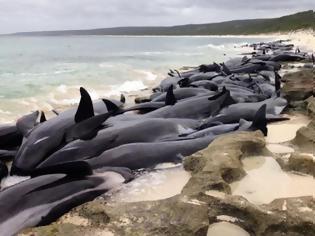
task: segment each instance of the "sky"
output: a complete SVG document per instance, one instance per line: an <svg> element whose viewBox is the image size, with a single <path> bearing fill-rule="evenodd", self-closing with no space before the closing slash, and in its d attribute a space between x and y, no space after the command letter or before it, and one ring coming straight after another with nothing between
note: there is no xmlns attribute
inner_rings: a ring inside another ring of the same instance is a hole
<svg viewBox="0 0 315 236"><path fill-rule="evenodd" d="M218 22L237 19L262 18L269 18L276 17L301 11L315 9L315 0L0 0L0 33L6 33L49 30L84 29L123 26L150 26L171 25Z"/></svg>

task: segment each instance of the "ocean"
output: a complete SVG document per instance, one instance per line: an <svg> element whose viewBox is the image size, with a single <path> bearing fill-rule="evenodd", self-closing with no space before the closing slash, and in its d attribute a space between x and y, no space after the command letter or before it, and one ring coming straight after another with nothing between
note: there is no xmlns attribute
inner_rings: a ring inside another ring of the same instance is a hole
<svg viewBox="0 0 315 236"><path fill-rule="evenodd" d="M225 61L248 50L240 46L249 43L273 40L272 38L230 37L140 37L118 36L84 36L50 37L15 37L0 37L0 123L13 121L23 115L35 110L49 111L55 108L67 106L78 102L79 96L78 87L83 86L90 92L93 99L118 96L122 93L129 93L150 87L166 76L169 69L179 69L185 66L196 66L201 64Z"/></svg>

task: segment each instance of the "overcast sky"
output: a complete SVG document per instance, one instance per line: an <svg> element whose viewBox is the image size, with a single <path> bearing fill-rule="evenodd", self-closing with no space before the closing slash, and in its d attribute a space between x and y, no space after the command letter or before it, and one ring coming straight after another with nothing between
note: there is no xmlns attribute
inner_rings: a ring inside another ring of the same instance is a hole
<svg viewBox="0 0 315 236"><path fill-rule="evenodd" d="M266 18L275 17L292 13L299 11L315 9L315 0L0 0L0 33L7 33L25 31L52 30L75 29L102 28L102 27L156 25L171 25L195 23L200 23L217 22L236 19L259 18Z"/></svg>

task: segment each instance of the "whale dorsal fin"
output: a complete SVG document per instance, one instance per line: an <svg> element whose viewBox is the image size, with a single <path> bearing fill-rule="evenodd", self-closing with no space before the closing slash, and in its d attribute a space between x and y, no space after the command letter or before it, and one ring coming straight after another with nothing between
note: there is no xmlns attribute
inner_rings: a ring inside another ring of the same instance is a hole
<svg viewBox="0 0 315 236"><path fill-rule="evenodd" d="M275 71L274 74L275 72L275 91L278 98L280 96L281 84L281 77L278 72Z"/></svg>
<svg viewBox="0 0 315 236"><path fill-rule="evenodd" d="M165 103L166 106L171 105L172 105L176 104L177 100L173 92L173 85L171 85L168 89L167 91Z"/></svg>
<svg viewBox="0 0 315 236"><path fill-rule="evenodd" d="M82 87L81 86L80 91L81 97L79 105L76 113L74 118L76 123L80 122L84 120L94 116L94 112L93 103L91 98L88 92Z"/></svg>
<svg viewBox="0 0 315 236"><path fill-rule="evenodd" d="M28 133L36 126L38 117L39 115L39 111L36 111L32 113L24 116L19 119L16 123L16 126L18 130L23 136L27 136Z"/></svg>
<svg viewBox="0 0 315 236"><path fill-rule="evenodd" d="M232 73L229 68L224 64L226 63L222 63L222 70L225 74L229 75L233 74Z"/></svg>
<svg viewBox="0 0 315 236"><path fill-rule="evenodd" d="M266 137L268 133L267 125L266 112L266 104L263 104L258 110L255 115L251 126L251 130L261 130Z"/></svg>
<svg viewBox="0 0 315 236"><path fill-rule="evenodd" d="M102 99L105 104L107 108L108 112L110 112L114 113L119 111L120 109L118 106L111 101L107 99Z"/></svg>
<svg viewBox="0 0 315 236"><path fill-rule="evenodd" d="M222 92L219 93L215 95L208 98L209 101L213 101L220 97L227 92L227 91L226 87L223 87Z"/></svg>
<svg viewBox="0 0 315 236"><path fill-rule="evenodd" d="M41 123L45 122L46 121L47 121L45 114L43 111L41 111L40 122Z"/></svg>

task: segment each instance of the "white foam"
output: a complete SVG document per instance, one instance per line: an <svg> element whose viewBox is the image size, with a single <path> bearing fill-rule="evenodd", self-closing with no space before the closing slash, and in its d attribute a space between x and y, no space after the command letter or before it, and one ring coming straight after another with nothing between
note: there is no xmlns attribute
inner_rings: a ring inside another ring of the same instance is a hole
<svg viewBox="0 0 315 236"><path fill-rule="evenodd" d="M62 84L58 86L56 90L59 92L64 93L68 92L67 91L67 86L63 84Z"/></svg>
<svg viewBox="0 0 315 236"><path fill-rule="evenodd" d="M9 115L13 113L12 112L6 111L0 109L0 113L3 114Z"/></svg>
<svg viewBox="0 0 315 236"><path fill-rule="evenodd" d="M105 63L100 63L99 66L101 68L113 68L114 66L115 65L111 64L104 62Z"/></svg>
<svg viewBox="0 0 315 236"><path fill-rule="evenodd" d="M157 77L158 76L150 71L142 70L135 70L135 72L139 73L145 76L145 77L144 79L149 81L153 81L156 80Z"/></svg>
<svg viewBox="0 0 315 236"><path fill-rule="evenodd" d="M139 80L135 80L133 81L127 81L123 83L123 84L119 86L117 90L120 92L129 92L136 91L148 88L144 85L143 81Z"/></svg>

